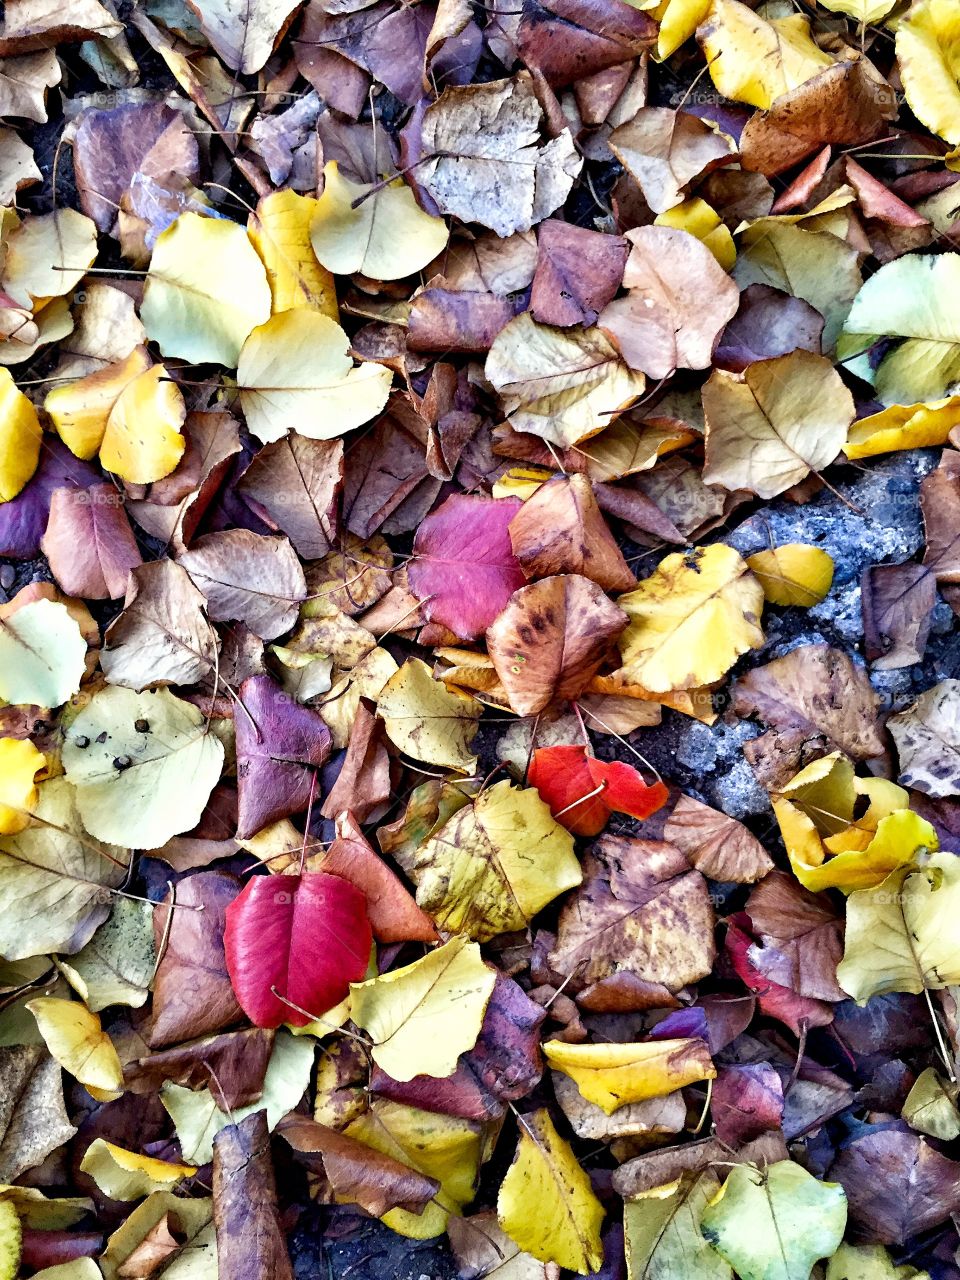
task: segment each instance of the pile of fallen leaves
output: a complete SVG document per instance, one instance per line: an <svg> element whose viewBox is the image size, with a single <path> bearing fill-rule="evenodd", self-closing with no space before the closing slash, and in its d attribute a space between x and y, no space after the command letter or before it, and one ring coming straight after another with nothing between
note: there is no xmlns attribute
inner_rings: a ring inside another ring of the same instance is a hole
<svg viewBox="0 0 960 1280"><path fill-rule="evenodd" d="M385 1225L417 1241L446 1234L463 1277L555 1280L561 1268L614 1280L940 1280L960 1274L960 680L931 674L910 706L882 704L882 675L922 664L933 621L960 607L960 167L960 5L954 0L491 0L141 0L7 0L0 30L0 582L16 590L0 612L0 1280L289 1279L288 1238L306 1222L341 1239ZM769 545L744 558L731 543L733 524L772 501L801 506L886 452L924 448L922 559L869 565L861 582L863 643L766 649L765 629L829 598L835 564L814 541ZM752 829L657 774L643 747L662 719L758 724L744 749L773 816Z"/></svg>

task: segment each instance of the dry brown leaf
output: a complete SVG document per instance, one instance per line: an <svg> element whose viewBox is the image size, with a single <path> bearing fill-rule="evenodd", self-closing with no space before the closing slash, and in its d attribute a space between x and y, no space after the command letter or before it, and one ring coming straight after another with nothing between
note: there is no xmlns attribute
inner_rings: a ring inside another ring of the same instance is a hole
<svg viewBox="0 0 960 1280"><path fill-rule="evenodd" d="M205 596L211 620L240 620L263 639L272 639L290 629L296 620L300 604L308 593L301 563L286 538L262 537L241 528L203 535L178 561Z"/></svg>
<svg viewBox="0 0 960 1280"><path fill-rule="evenodd" d="M711 879L724 882L753 883L763 878L773 869L774 863L757 838L741 823L687 795L681 795L664 826L662 837L682 851L693 867Z"/></svg>
<svg viewBox="0 0 960 1280"><path fill-rule="evenodd" d="M644 107L627 123L621 125L610 134L609 147L639 185L647 203L654 213L661 213L682 202L687 185L703 174L734 159L736 150L733 140L694 115L667 107Z"/></svg>
<svg viewBox="0 0 960 1280"><path fill-rule="evenodd" d="M582 574L609 592L626 591L636 585L636 579L629 569L596 501L591 483L582 474L556 478L541 486L526 502L510 523L509 532L513 551L530 579L560 573Z"/></svg>

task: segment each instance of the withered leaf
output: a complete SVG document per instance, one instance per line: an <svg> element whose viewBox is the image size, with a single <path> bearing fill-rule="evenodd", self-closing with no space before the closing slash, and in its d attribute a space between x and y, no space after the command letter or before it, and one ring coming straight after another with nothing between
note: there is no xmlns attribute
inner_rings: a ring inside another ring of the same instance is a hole
<svg viewBox="0 0 960 1280"><path fill-rule="evenodd" d="M539 323L562 326L595 324L600 311L613 299L621 282L630 247L624 238L596 232L550 218L541 224L538 233L538 259L531 292L530 311Z"/></svg>
<svg viewBox="0 0 960 1280"><path fill-rule="evenodd" d="M126 592L129 572L143 563L120 496L112 485L103 482L84 489L60 488L51 497L49 519L41 545L58 585L66 594L101 600L119 598Z"/></svg>
<svg viewBox="0 0 960 1280"><path fill-rule="evenodd" d="M293 433L264 447L256 456L241 478L238 489L262 507L270 521L289 538L297 552L305 559L316 559L326 554L333 546L337 531L337 503L343 483L343 442L339 440L316 440Z"/></svg>
<svg viewBox="0 0 960 1280"><path fill-rule="evenodd" d="M765 945L762 956L753 958L754 964L775 982L811 999L838 1001L846 998L836 981L836 969L843 955L843 922L831 907L826 895L809 893L785 872L774 870L751 893L745 908L756 933Z"/></svg>
<svg viewBox="0 0 960 1280"><path fill-rule="evenodd" d="M896 743L900 764L900 778L903 783L934 797L941 797L960 794L960 680L947 679L924 692L911 707L889 719L888 726Z"/></svg>
<svg viewBox="0 0 960 1280"><path fill-rule="evenodd" d="M636 579L629 569L598 505L590 481L582 475L574 475L554 478L543 485L526 501L510 522L509 533L513 551L529 579L563 573L578 574L590 579L609 592L627 591L636 585Z"/></svg>
<svg viewBox="0 0 960 1280"><path fill-rule="evenodd" d="M128 1063L124 1069L124 1084L135 1093L158 1091L167 1079L190 1089L210 1088L221 1110L228 1112L256 1101L262 1093L263 1081L273 1047L275 1031L262 1027L223 1033L156 1052Z"/></svg>
<svg viewBox="0 0 960 1280"><path fill-rule="evenodd" d="M203 535L179 560L206 598L210 617L214 620L239 620L264 639L272 639L290 629L296 619L299 603L307 596L307 587L300 562L286 538L263 537L242 528Z"/></svg>
<svg viewBox="0 0 960 1280"><path fill-rule="evenodd" d="M774 863L758 839L741 823L687 795L681 795L664 825L663 838L684 853L693 867L709 878L723 882L753 883L763 878L773 869Z"/></svg>
<svg viewBox="0 0 960 1280"><path fill-rule="evenodd" d="M217 1266L220 1273L247 1276L252 1280L293 1280L293 1270L288 1253L285 1233L281 1225L266 1111L258 1111L219 1131L213 1142L213 1203L217 1242Z"/></svg>
<svg viewBox="0 0 960 1280"><path fill-rule="evenodd" d="M656 213L661 213L682 202L687 185L706 172L733 159L735 152L733 141L693 114L664 107L643 107L630 121L613 130L609 140L610 149L637 181L650 208Z"/></svg>
<svg viewBox="0 0 960 1280"><path fill-rule="evenodd" d="M936 576L925 566L909 562L897 565L874 565L864 570L861 581L861 592L866 656L874 670L895 670L922 661L931 623L931 615L936 603Z"/></svg>

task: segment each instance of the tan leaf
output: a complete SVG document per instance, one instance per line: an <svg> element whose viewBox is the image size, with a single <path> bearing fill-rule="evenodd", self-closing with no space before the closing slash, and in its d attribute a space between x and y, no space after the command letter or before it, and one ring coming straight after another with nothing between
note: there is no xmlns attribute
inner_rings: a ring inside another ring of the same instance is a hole
<svg viewBox="0 0 960 1280"><path fill-rule="evenodd" d="M290 629L296 619L300 602L307 596L307 587L300 562L287 539L259 536L242 528L204 535L179 560L206 598L210 617L214 620L240 620L263 639L272 639Z"/></svg>
<svg viewBox="0 0 960 1280"><path fill-rule="evenodd" d="M636 585L636 579L629 569L596 501L591 483L585 476L575 474L556 478L543 485L528 499L509 525L509 534L514 553L529 579L560 573L580 574L595 582L606 591L625 591Z"/></svg>
<svg viewBox="0 0 960 1280"><path fill-rule="evenodd" d="M774 866L773 861L753 834L741 823L687 795L682 795L664 825L663 838L681 850L696 869L709 878L722 882L753 883L762 879Z"/></svg>
<svg viewBox="0 0 960 1280"><path fill-rule="evenodd" d="M687 185L701 175L733 159L737 153L733 140L694 115L667 107L644 107L628 122L615 129L609 137L609 147L639 185L648 205L657 214L682 203Z"/></svg>

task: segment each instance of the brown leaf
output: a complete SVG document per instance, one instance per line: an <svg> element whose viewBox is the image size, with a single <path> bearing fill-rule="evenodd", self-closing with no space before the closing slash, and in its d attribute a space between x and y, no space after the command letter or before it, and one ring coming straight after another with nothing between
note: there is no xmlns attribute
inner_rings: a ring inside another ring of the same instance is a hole
<svg viewBox="0 0 960 1280"><path fill-rule="evenodd" d="M195 1L190 6L198 19L205 35L222 60L231 70L248 74L261 70L290 21L301 0L247 0L239 6L228 0L206 0L201 4Z"/></svg>
<svg viewBox="0 0 960 1280"><path fill-rule="evenodd" d="M818 311L804 300L764 284L756 283L748 286L741 295L737 313L724 329L715 353L715 364L732 372L742 372L750 363L783 355L800 348L820 355L824 320Z"/></svg>
<svg viewBox="0 0 960 1280"><path fill-rule="evenodd" d="M219 871L203 871L182 880L154 911L154 933L160 959L154 980L153 1021L147 1041L153 1049L216 1032L244 1018L227 971L223 938L226 908L242 888L238 877Z"/></svg>
<svg viewBox="0 0 960 1280"><path fill-rule="evenodd" d="M366 822L371 813L387 800L391 794L390 777L390 758L385 744L383 725L362 700L351 733L346 755L336 782L326 797L321 808L322 816L333 819L344 810L350 810L357 822Z"/></svg>
<svg viewBox="0 0 960 1280"><path fill-rule="evenodd" d="M18 0L7 0L0 33L0 58L47 49L59 43L89 40L95 36L108 37L116 35L123 31L123 24L96 0Z"/></svg>
<svg viewBox="0 0 960 1280"><path fill-rule="evenodd" d="M614 297L621 282L630 247L623 237L597 232L550 218L541 224L538 233L538 259L530 301L530 309L537 322L558 326L593 325L599 313Z"/></svg>
<svg viewBox="0 0 960 1280"><path fill-rule="evenodd" d="M287 1249L285 1232L281 1226L266 1111L260 1110L221 1130L213 1140L213 1205L217 1242L217 1268L219 1274L245 1280L293 1280L294 1275Z"/></svg>
<svg viewBox="0 0 960 1280"><path fill-rule="evenodd" d="M288 536L299 555L308 560L324 556L334 545L337 533L337 504L343 484L343 442L339 440L316 440L293 433L267 445L259 451L239 481L238 490L261 507L271 523Z"/></svg>
<svg viewBox="0 0 960 1280"><path fill-rule="evenodd" d="M43 1046L23 1044L0 1048L0 1182L11 1183L27 1171L41 1164L52 1153L69 1141L78 1132L68 1119L64 1103L61 1068Z"/></svg>
<svg viewBox="0 0 960 1280"><path fill-rule="evenodd" d="M13 116L39 122L47 121L46 98L47 89L60 83L62 72L60 63L53 49L45 48L42 52L30 53L18 57L4 58L0 62L0 114L4 117Z"/></svg>
<svg viewBox="0 0 960 1280"><path fill-rule="evenodd" d="M679 368L701 369L710 366L714 346L723 328L737 311L740 290L701 241L687 232L668 227L648 226L626 233L633 247L622 279L628 295L605 306L598 320L599 327L615 340L628 364L654 378L664 378Z"/></svg>
<svg viewBox="0 0 960 1280"><path fill-rule="evenodd" d="M956 589L960 581L960 453L945 448L937 468L923 478L920 485L920 498L926 542L923 564L932 571L948 602L956 613L960 604L960 592Z"/></svg>
<svg viewBox="0 0 960 1280"><path fill-rule="evenodd" d="M521 1253L519 1248L502 1229L493 1210L467 1216L451 1216L447 1228L451 1248L455 1256L462 1280L482 1280L494 1274L502 1275L505 1280L558 1280L556 1264L541 1262Z"/></svg>
<svg viewBox="0 0 960 1280"><path fill-rule="evenodd" d="M746 745L745 752L767 788L779 788L807 762L838 749L858 761L883 754L884 744L878 721L880 701L863 669L855 665L847 654L826 645L804 645L742 677L735 686L733 708L739 716L755 715L772 727L772 731Z"/></svg>
<svg viewBox="0 0 960 1280"><path fill-rule="evenodd" d="M650 16L631 7L625 8L615 0L536 0L523 9L517 40L520 55L526 65L540 73L551 88L562 87L621 63L641 54L655 42L657 28Z"/></svg>
<svg viewBox="0 0 960 1280"><path fill-rule="evenodd" d="M692 866L709 878L722 882L755 883L773 869L774 863L761 844L743 824L687 795L682 794L664 826L663 838L683 852Z"/></svg>
<svg viewBox="0 0 960 1280"><path fill-rule="evenodd" d="M407 333L407 349L414 352L479 353L488 351L497 334L519 312L520 304L516 301L488 292L457 290L431 286L418 293L411 304Z"/></svg>
<svg viewBox="0 0 960 1280"><path fill-rule="evenodd" d="M66 594L98 600L117 599L125 594L130 571L143 563L120 495L111 484L101 483L84 489L64 488L55 490L51 498L49 519L40 547L48 559L53 577Z"/></svg>
<svg viewBox="0 0 960 1280"><path fill-rule="evenodd" d="M753 965L774 982L810 999L840 1001L847 997L836 981L836 969L843 955L843 921L834 911L827 895L809 893L789 874L775 869L751 894L744 908L751 920L755 934L762 940L765 949L762 955L752 955Z"/></svg>
<svg viewBox="0 0 960 1280"><path fill-rule="evenodd" d="M380 1216L394 1208L400 1207L418 1214L440 1189L439 1182L356 1140L305 1117L292 1114L280 1122L276 1132L289 1143L297 1159L309 1168L324 1172L338 1200L359 1205L373 1216Z"/></svg>
<svg viewBox="0 0 960 1280"><path fill-rule="evenodd" d="M135 1093L155 1092L167 1079L192 1090L208 1087L221 1110L226 1112L252 1103L261 1096L264 1076L272 1053L275 1031L267 1029L252 1028L221 1034L190 1042L133 1060L124 1067L124 1084Z"/></svg>
<svg viewBox="0 0 960 1280"><path fill-rule="evenodd" d="M598 505L590 482L582 474L553 479L540 487L525 503L510 523L509 534L514 553L529 579L564 573L578 574L590 579L609 592L624 592L636 586L636 578L630 571Z"/></svg>
<svg viewBox="0 0 960 1280"><path fill-rule="evenodd" d="M644 107L627 123L620 126L610 134L609 145L614 154L637 181L650 208L655 213L662 213L683 201L687 185L703 174L731 161L736 153L731 139L716 131L695 115L665 107Z"/></svg>
<svg viewBox="0 0 960 1280"><path fill-rule="evenodd" d="M574 990L627 970L646 982L659 983L674 991L709 974L716 954L713 936L714 916L705 880L676 848L663 842L604 836L584 863L585 884L570 897L560 914L557 945L548 958L553 969L570 979Z"/></svg>
<svg viewBox="0 0 960 1280"><path fill-rule="evenodd" d="M888 726L896 744L900 768L899 778L903 784L934 797L960 795L960 680L946 679L927 690L907 709L890 718Z"/></svg>
<svg viewBox="0 0 960 1280"><path fill-rule="evenodd" d="M875 670L894 670L922 662L937 596L935 575L926 567L910 562L896 565L873 565L864 570L861 581L861 596L866 657Z"/></svg>
<svg viewBox="0 0 960 1280"><path fill-rule="evenodd" d="M184 1246L184 1239L175 1215L172 1211L168 1211L143 1238L141 1242L118 1268L116 1274L122 1280L143 1280L158 1273Z"/></svg>
<svg viewBox="0 0 960 1280"><path fill-rule="evenodd" d="M196 683L212 670L216 659L218 641L216 633L204 615L205 599L182 567L168 558L138 566L130 575L124 608L105 633L105 646L101 654L101 666L110 682L139 690L154 685L187 685Z"/></svg>
<svg viewBox="0 0 960 1280"><path fill-rule="evenodd" d="M301 563L286 538L259 536L242 528L203 535L179 560L206 598L210 617L215 621L240 620L263 639L272 639L290 629L296 620L300 603L308 594Z"/></svg>
<svg viewBox="0 0 960 1280"><path fill-rule="evenodd" d="M614 642L628 623L626 616L592 580L576 574L560 574L520 588L486 632L487 649L514 710L521 715L534 715L556 700L575 698L613 650Z"/></svg>
<svg viewBox="0 0 960 1280"><path fill-rule="evenodd" d="M344 524L351 533L362 539L370 538L429 475L425 452L426 424L400 397L394 397L372 430L365 433L351 448L347 456L343 500Z"/></svg>

